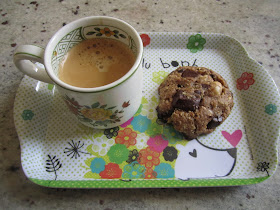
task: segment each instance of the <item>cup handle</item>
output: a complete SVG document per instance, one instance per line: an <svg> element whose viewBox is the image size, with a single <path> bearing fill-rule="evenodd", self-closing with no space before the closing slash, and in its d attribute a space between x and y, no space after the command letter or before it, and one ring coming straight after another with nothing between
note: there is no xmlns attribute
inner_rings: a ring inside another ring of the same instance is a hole
<svg viewBox="0 0 280 210"><path fill-rule="evenodd" d="M44 67L38 67L40 66L34 64L35 62L39 62L40 64L44 65L44 58L43 60L44 54L45 49L38 46L32 45L20 45L16 50L13 57L14 63L18 69L24 73L25 74L37 80L39 80L48 83L53 83L53 82L48 75Z"/></svg>

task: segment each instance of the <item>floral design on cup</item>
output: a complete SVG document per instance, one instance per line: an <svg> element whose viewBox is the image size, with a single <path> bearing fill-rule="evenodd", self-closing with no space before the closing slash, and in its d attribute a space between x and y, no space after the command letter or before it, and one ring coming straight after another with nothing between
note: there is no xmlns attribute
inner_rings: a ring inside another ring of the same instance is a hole
<svg viewBox="0 0 280 210"><path fill-rule="evenodd" d="M78 103L74 98L70 98L66 95L65 94L64 100L68 107L71 112L75 115L82 121L90 124L93 126L103 125L105 127L113 123L120 122L122 117L122 113L124 113L124 109L131 105L129 101L127 101L123 102L121 110L115 110L117 106L108 107L106 103L102 105L98 102L95 103L90 106L86 106L86 105L83 106Z"/></svg>
<svg viewBox="0 0 280 210"><path fill-rule="evenodd" d="M194 35L191 35L188 40L187 47L187 49L190 49L190 52L195 53L199 51L202 51L204 47L204 45L206 42L206 40L200 35L202 34L198 34Z"/></svg>
<svg viewBox="0 0 280 210"><path fill-rule="evenodd" d="M31 111L33 110L25 110L21 113L23 114L21 115L24 121L25 119L25 121L28 120L32 120L32 119L34 116L35 114Z"/></svg>
<svg viewBox="0 0 280 210"><path fill-rule="evenodd" d="M277 112L277 106L273 104L269 104L265 106L265 112L270 115L272 115Z"/></svg>
<svg viewBox="0 0 280 210"><path fill-rule="evenodd" d="M141 34L140 36L142 40L143 44L144 48L145 47L150 44L150 40L151 40L148 34Z"/></svg>
<svg viewBox="0 0 280 210"><path fill-rule="evenodd" d="M112 30L108 27L101 28L97 27L96 28L95 26L94 31L90 31L85 34L88 35L94 35L98 37L100 37L104 35L107 37L109 37L113 36L118 39L120 37L124 39L128 38L123 34L121 33L117 30Z"/></svg>
<svg viewBox="0 0 280 210"><path fill-rule="evenodd" d="M143 178L145 177L144 173L145 171L145 167L141 165L136 161L133 162L129 164L124 167L122 177L125 178Z"/></svg>
<svg viewBox="0 0 280 210"><path fill-rule="evenodd" d="M237 84L236 86L238 90L247 90L250 86L254 84L255 80L253 78L254 74L253 76L253 73L243 72L245 73L242 73L241 77L237 79Z"/></svg>

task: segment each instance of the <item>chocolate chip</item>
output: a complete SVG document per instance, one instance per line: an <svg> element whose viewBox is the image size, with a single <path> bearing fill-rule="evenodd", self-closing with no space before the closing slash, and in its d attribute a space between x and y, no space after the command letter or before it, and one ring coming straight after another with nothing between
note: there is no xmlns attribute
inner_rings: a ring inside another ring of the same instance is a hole
<svg viewBox="0 0 280 210"><path fill-rule="evenodd" d="M217 116L219 117L214 117L207 125L207 129L213 129L220 125L222 123L223 119L223 117L221 116Z"/></svg>
<svg viewBox="0 0 280 210"><path fill-rule="evenodd" d="M159 107L156 108L158 115L158 119L160 119L164 121L166 123L167 122L166 119L170 117L172 114L174 110L172 109L165 113L161 112L160 113Z"/></svg>
<svg viewBox="0 0 280 210"><path fill-rule="evenodd" d="M175 109L176 108L186 111L195 111L199 106L201 100L200 96L194 96L191 98L189 98L182 93L184 92L180 90L179 89L173 97L172 105Z"/></svg>
<svg viewBox="0 0 280 210"><path fill-rule="evenodd" d="M186 69L188 70L186 70L182 73L182 77L185 77L183 78L188 77L197 77L199 74L197 72L190 70Z"/></svg>

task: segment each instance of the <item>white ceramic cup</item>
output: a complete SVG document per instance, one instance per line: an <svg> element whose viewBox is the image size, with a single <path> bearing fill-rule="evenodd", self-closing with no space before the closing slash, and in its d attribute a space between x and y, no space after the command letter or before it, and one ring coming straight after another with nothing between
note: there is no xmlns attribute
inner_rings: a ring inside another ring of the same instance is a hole
<svg viewBox="0 0 280 210"><path fill-rule="evenodd" d="M87 126L99 129L111 128L122 124L131 118L137 111L141 103L142 93L142 70L140 65L143 52L143 46L142 41L138 33L132 26L121 20L115 18L103 16L92 16L79 19L64 26L52 37L45 49L34 45L22 45L17 48L14 54L14 62L18 69L32 78L48 83L53 83L65 102L69 109L77 118L80 122ZM72 86L60 80L58 76L58 68L61 60L68 51L74 46L84 40L93 38L109 38L118 40L126 44L132 50L136 57L136 61L130 70L124 76L110 84L93 88L83 88ZM45 68L41 68L33 62L38 62L44 65Z"/></svg>

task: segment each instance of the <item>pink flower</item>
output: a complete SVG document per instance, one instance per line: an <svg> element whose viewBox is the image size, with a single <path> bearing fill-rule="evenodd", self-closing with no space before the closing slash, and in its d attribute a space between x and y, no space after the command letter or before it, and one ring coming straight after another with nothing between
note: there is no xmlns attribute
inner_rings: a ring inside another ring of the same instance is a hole
<svg viewBox="0 0 280 210"><path fill-rule="evenodd" d="M163 139L161 135L156 135L158 136L152 137L148 140L147 144L150 146L151 150L161 153L167 146L168 145L168 141Z"/></svg>
<svg viewBox="0 0 280 210"><path fill-rule="evenodd" d="M244 72L241 76L241 77L237 79L237 85L236 85L238 90L242 90L242 89L246 90L250 87L249 86L254 84L255 80L253 78L254 74L253 76L253 73Z"/></svg>
<svg viewBox="0 0 280 210"><path fill-rule="evenodd" d="M133 119L133 117L131 118L127 121L121 125L119 125L123 128L124 128L131 124L131 123Z"/></svg>
<svg viewBox="0 0 280 210"><path fill-rule="evenodd" d="M150 44L150 38L148 34L141 34L140 36L142 40L143 44L144 48L145 47Z"/></svg>

